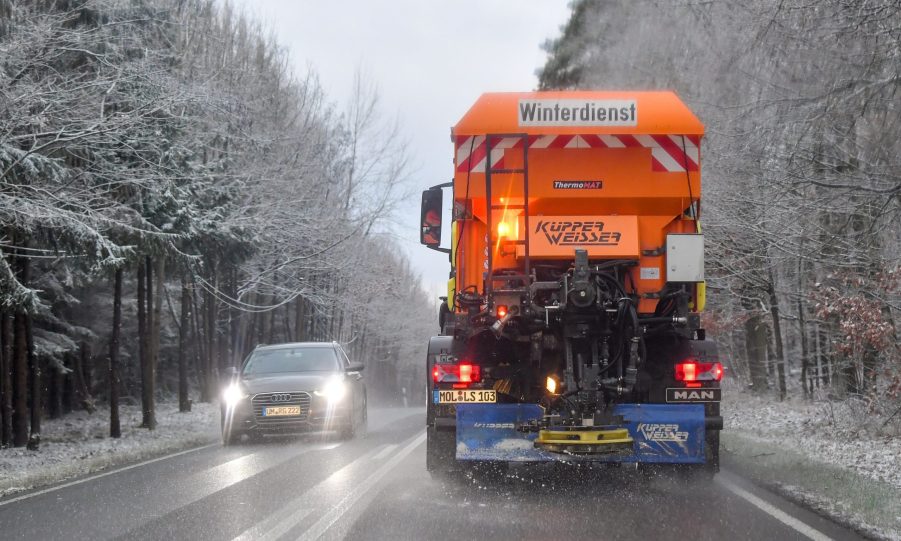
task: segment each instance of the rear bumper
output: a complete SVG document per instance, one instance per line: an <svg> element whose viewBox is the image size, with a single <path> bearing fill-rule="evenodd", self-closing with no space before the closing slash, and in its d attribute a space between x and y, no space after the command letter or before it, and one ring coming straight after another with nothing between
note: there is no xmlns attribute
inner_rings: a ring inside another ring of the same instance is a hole
<svg viewBox="0 0 901 541"><path fill-rule="evenodd" d="M617 447L601 445L590 453L581 453L577 447L541 445L538 432L523 429L531 421L540 419L544 412L537 404L474 404L457 406L455 418L435 418L436 429L455 430L457 460L529 462L572 461L677 464L706 464L706 432L718 430L722 427L722 418L718 416L705 416L704 406L699 404L670 405L662 404L619 404L614 407L614 414L623 416L624 422L620 429L626 429L631 443L621 444Z"/></svg>

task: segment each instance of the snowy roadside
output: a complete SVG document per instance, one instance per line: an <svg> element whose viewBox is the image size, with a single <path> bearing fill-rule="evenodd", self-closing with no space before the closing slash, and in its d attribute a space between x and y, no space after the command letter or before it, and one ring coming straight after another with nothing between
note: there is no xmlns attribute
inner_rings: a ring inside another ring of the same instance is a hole
<svg viewBox="0 0 901 541"><path fill-rule="evenodd" d="M24 448L0 449L0 497L106 469L115 466L144 460L215 441L219 439L219 413L217 404L194 403L190 413L178 413L178 403L164 402L157 404L157 429L153 431L139 428L141 417L141 406L121 406L120 411L122 434L120 439L109 438L109 411L102 408L92 414L82 411L74 412L59 419L45 420L42 424L42 443L39 451L29 451Z"/></svg>
<svg viewBox="0 0 901 541"><path fill-rule="evenodd" d="M743 470L765 484L772 486L784 494L873 537L901 540L901 439L882 429L880 424L868 423L865 415L844 403L810 402L791 400L779 403L735 391L724 393L723 412L725 423L722 439L724 453Z"/></svg>

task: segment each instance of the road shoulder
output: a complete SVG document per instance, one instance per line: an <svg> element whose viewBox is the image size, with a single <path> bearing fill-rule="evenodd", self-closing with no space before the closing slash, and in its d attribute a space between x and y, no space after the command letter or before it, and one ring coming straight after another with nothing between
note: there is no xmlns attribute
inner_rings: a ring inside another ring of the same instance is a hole
<svg viewBox="0 0 901 541"><path fill-rule="evenodd" d="M721 438L723 463L725 467L793 501L865 536L876 539L901 540L901 499L895 486L863 476L852 470L817 461L786 446L749 435L744 435L725 430Z"/></svg>
<svg viewBox="0 0 901 541"><path fill-rule="evenodd" d="M8 499L14 495L133 464L212 443L219 440L218 408L216 404L195 403L190 413L178 413L177 403L158 403L157 412L158 427L153 431L139 428L141 412L139 406L124 406L121 411L122 438L114 439L108 437L109 411L97 411L92 414L77 412L58 419L45 421L41 448L35 452L22 448L0 449L0 498Z"/></svg>

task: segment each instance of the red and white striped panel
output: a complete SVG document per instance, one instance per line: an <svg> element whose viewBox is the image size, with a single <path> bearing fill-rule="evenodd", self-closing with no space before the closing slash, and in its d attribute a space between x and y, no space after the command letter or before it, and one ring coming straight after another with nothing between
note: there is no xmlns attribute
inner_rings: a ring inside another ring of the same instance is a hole
<svg viewBox="0 0 901 541"><path fill-rule="evenodd" d="M582 135L559 135L529 136L529 149L566 148L621 148L638 147L651 149L652 170L656 172L673 172L698 171L700 162L699 137L695 135L605 135L586 134ZM461 172L485 173L486 164L490 157L492 170L504 168L503 160L505 149L521 147L522 139L517 137L510 137L493 139L490 155L486 150L485 136L465 136L456 138L456 171Z"/></svg>

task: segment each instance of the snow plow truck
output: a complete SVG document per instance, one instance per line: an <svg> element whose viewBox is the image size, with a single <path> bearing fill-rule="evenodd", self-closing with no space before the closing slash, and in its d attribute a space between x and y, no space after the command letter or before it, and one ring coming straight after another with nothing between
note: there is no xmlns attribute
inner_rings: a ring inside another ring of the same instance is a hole
<svg viewBox="0 0 901 541"><path fill-rule="evenodd" d="M427 470L436 474L464 471L478 465L504 466L512 462L578 461L670 465L709 478L718 470L722 365L714 342L707 339L699 317L705 303L704 247L700 224L702 124L674 92L528 92L483 94L453 128L454 181L434 186L422 194L421 243L449 255L450 276L439 314L440 335L432 337L428 345ZM453 195L445 207L445 191Z"/></svg>

